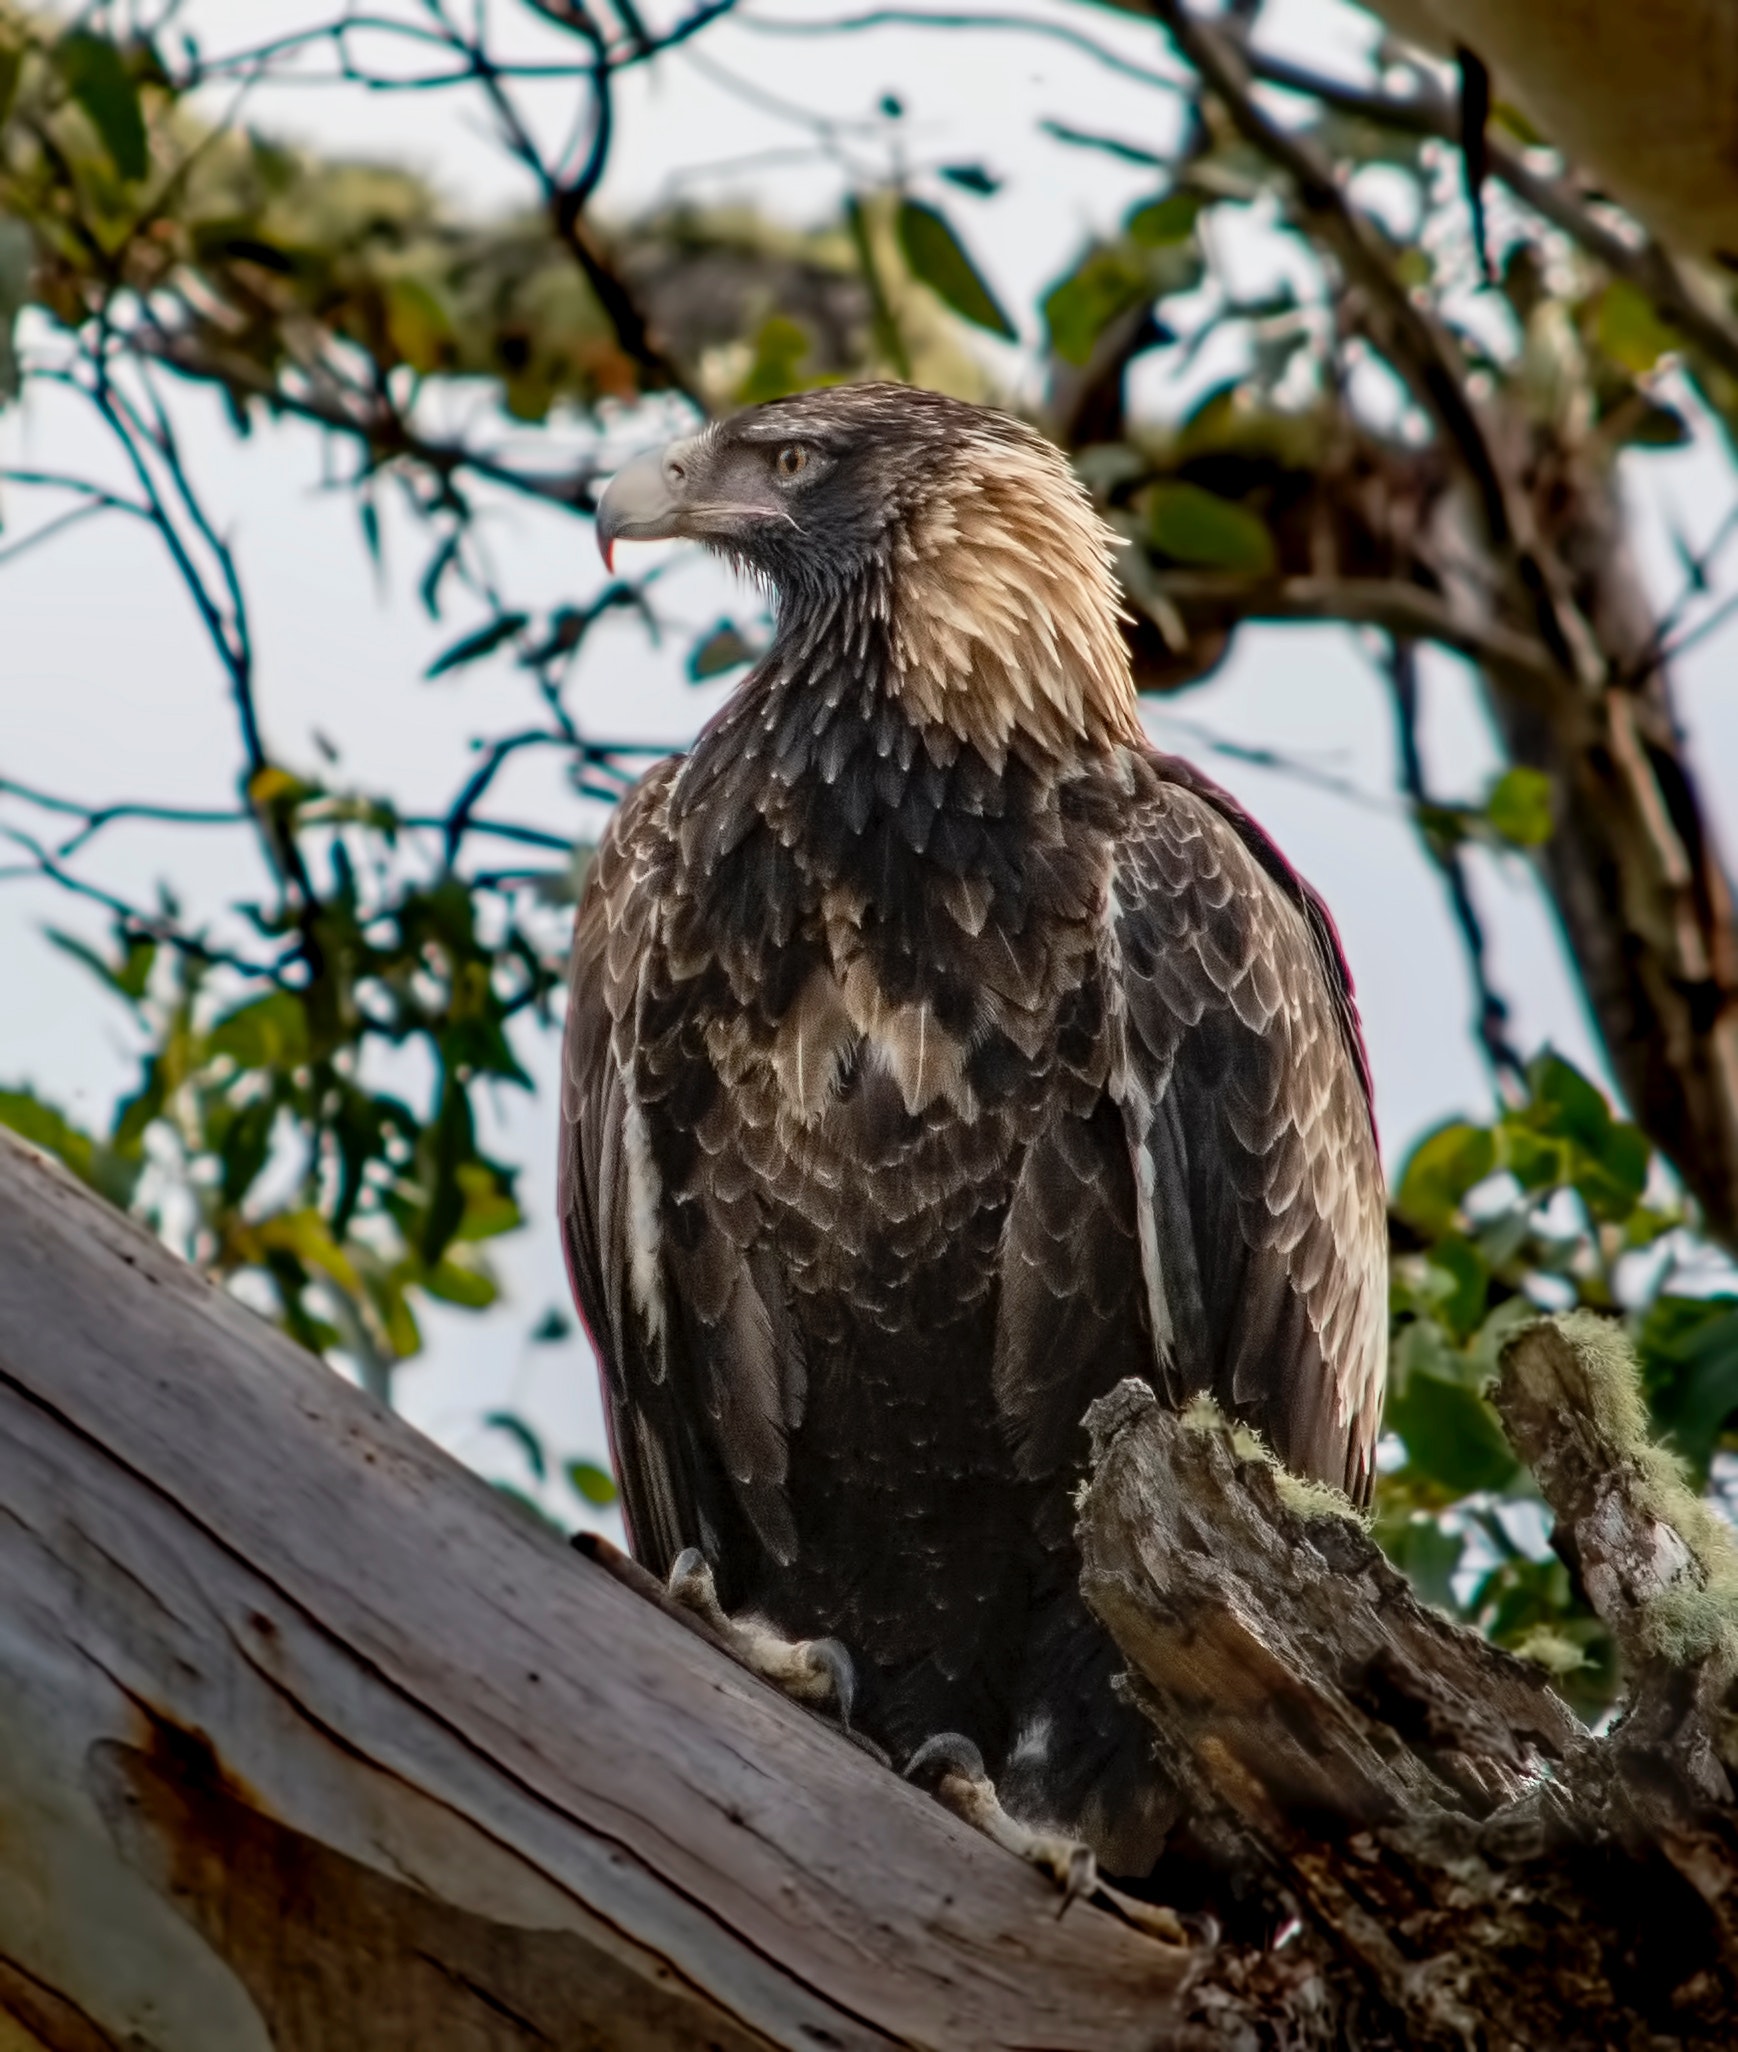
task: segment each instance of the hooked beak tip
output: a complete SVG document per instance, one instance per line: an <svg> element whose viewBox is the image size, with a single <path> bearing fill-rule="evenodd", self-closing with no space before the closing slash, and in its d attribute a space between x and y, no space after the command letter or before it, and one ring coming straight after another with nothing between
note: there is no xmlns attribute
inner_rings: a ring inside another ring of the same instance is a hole
<svg viewBox="0 0 1738 2052"><path fill-rule="evenodd" d="M613 574L613 557L617 540L668 539L682 532L682 489L684 474L679 462L671 459L681 449L679 445L637 457L621 468L606 487L598 503L596 521L597 544L607 569Z"/></svg>

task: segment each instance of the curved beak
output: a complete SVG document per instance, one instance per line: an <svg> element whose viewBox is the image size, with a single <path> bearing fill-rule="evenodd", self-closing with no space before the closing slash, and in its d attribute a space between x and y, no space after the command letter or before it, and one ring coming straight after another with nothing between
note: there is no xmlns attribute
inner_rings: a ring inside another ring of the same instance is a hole
<svg viewBox="0 0 1738 2052"><path fill-rule="evenodd" d="M728 549L750 527L771 522L799 525L755 459L718 449L714 430L703 430L629 461L610 481L597 505L596 530L600 553L612 573L614 545L620 539L694 538Z"/></svg>
<svg viewBox="0 0 1738 2052"><path fill-rule="evenodd" d="M638 456L618 471L602 495L596 515L597 542L607 569L613 571L613 548L619 539L668 539L678 534L682 505L678 495L686 477L686 465L679 459L684 443L674 443L663 449Z"/></svg>

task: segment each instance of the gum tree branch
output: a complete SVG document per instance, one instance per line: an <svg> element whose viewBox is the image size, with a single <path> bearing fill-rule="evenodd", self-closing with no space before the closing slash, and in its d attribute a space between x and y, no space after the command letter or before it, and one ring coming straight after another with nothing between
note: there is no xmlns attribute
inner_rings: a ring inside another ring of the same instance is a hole
<svg viewBox="0 0 1738 2052"><path fill-rule="evenodd" d="M1156 608L1167 603L1187 616L1213 614L1242 620L1327 621L1371 627L1406 638L1431 641L1480 663L1500 664L1506 673L1537 693L1555 676L1543 643L1496 623L1465 618L1445 599L1421 585L1396 579L1297 575L1258 580L1233 573L1153 568L1131 550L1124 556L1128 588L1136 603Z"/></svg>
<svg viewBox="0 0 1738 2052"><path fill-rule="evenodd" d="M140 1227L0 1132L0 1578L10 1595L0 1654L0 2008L19 2042L83 2052L148 2042L173 2052L270 2044L282 2052L423 2052L434 2043L523 2052L564 2045L725 2052L1209 2052L1177 2012L1192 1957L1088 1906L1059 1919L1046 1881L514 1509L438 1449L169 1254Z"/></svg>
<svg viewBox="0 0 1738 2052"><path fill-rule="evenodd" d="M1488 170L1534 213L1566 235L1614 276L1622 278L1647 296L1685 338L1728 373L1738 377L1738 326L1722 318L1692 291L1671 254L1649 238L1630 239L1597 217L1569 181L1544 175L1530 166L1523 152L1491 133L1486 140ZM1401 133L1432 137L1459 146L1460 112L1448 96L1421 74L1414 90L1404 97L1347 83L1303 65L1270 55L1247 41L1240 46L1252 75L1263 82L1300 94L1334 110Z"/></svg>
<svg viewBox="0 0 1738 2052"><path fill-rule="evenodd" d="M1433 830L1429 824L1435 805L1428 788L1419 730L1419 676L1416 644L1396 638L1390 642L1386 667L1395 709L1402 787L1412 805L1415 823L1426 852L1443 879L1478 1001L1474 1029L1496 1080L1525 1081L1525 1065L1509 1034L1510 1008L1490 980L1485 932L1473 898L1463 853L1456 842Z"/></svg>

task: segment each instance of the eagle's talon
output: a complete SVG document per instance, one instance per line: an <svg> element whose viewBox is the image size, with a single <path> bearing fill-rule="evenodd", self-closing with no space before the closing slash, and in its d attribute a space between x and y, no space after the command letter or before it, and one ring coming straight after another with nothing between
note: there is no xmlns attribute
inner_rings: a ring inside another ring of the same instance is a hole
<svg viewBox="0 0 1738 2052"><path fill-rule="evenodd" d="M831 1638L806 1642L808 1659L819 1677L824 1677L829 1685L831 1699L842 1727L848 1732L855 1693L855 1667L842 1640Z"/></svg>
<svg viewBox="0 0 1738 2052"><path fill-rule="evenodd" d="M969 1784L981 1784L992 1789L981 1753L973 1742L960 1733L946 1732L933 1735L915 1750L906 1763L903 1777L939 1796L940 1782L949 1776Z"/></svg>
<svg viewBox="0 0 1738 2052"><path fill-rule="evenodd" d="M1036 1831L1014 1819L1004 1809L977 1746L962 1734L945 1733L932 1736L908 1759L905 1778L929 1789L945 1806L1001 1846L1045 1873L1063 1895L1059 1915L1076 1899L1091 1896L1099 1887L1095 1855L1087 1844L1059 1834Z"/></svg>
<svg viewBox="0 0 1738 2052"><path fill-rule="evenodd" d="M669 1597L700 1618L740 1663L788 1696L811 1707L832 1707L847 1732L855 1693L855 1672L851 1657L840 1639L789 1640L758 1619L732 1616L721 1606L711 1568L700 1550L690 1547L681 1552L671 1567L666 1586Z"/></svg>
<svg viewBox="0 0 1738 2052"><path fill-rule="evenodd" d="M715 1629L728 1633L729 1621L718 1600L712 1570L698 1548L688 1547L678 1555L669 1572L666 1589L672 1598L701 1617Z"/></svg>
<svg viewBox="0 0 1738 2052"><path fill-rule="evenodd" d="M1094 1894L1098 1884L1095 1855L1084 1842L1052 1837L1037 1837L1028 1857L1054 1880L1064 1899L1058 1915L1073 1901Z"/></svg>

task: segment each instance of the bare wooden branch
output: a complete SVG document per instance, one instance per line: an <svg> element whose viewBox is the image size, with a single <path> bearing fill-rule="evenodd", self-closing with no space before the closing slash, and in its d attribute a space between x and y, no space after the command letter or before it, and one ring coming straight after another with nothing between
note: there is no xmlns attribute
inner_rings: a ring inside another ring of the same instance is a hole
<svg viewBox="0 0 1738 2052"><path fill-rule="evenodd" d="M1295 1494L1300 1487L1256 1453L1243 1458L1222 1420L1167 1412L1147 1384L1126 1382L1089 1413L1096 1472L1082 1512L1083 1592L1132 1660L1138 1688L1199 1796L1218 1801L1221 1775L1235 1805L1253 1775L1271 1802L1357 1827L1424 1811L1487 1816L1574 1749L1580 1729L1543 1674L1422 1604L1353 1517Z"/></svg>
<svg viewBox="0 0 1738 2052"><path fill-rule="evenodd" d="M590 2046L716 2048L1057 2047L1123 2052L1202 2042L1171 2027L1184 1954L1089 1908L1060 1919L1048 1884L559 1542L63 1175L0 1134L0 2043L50 2052L418 2052Z"/></svg>

